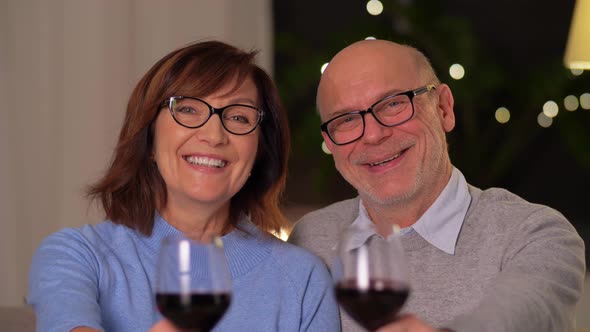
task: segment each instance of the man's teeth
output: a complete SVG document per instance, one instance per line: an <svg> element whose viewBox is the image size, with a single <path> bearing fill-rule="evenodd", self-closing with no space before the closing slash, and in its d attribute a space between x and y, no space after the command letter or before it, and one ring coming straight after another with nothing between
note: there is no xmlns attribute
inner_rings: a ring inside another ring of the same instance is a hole
<svg viewBox="0 0 590 332"><path fill-rule="evenodd" d="M185 158L188 162L192 164L210 167L215 167L220 168L225 166L226 162L222 160L209 158L207 157L206 157L189 156Z"/></svg>
<svg viewBox="0 0 590 332"><path fill-rule="evenodd" d="M371 166L377 166L382 165L397 158L401 155L401 152L397 154L388 159L375 163L369 164Z"/></svg>

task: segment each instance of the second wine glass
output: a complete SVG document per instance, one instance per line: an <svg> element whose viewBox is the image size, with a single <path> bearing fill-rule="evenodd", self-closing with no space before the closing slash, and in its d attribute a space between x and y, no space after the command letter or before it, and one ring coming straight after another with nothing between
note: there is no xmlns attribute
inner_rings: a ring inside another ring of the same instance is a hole
<svg viewBox="0 0 590 332"><path fill-rule="evenodd" d="M385 238L365 228L351 226L342 233L338 247L338 254L332 268L334 277L336 298L344 311L365 329L373 331L395 320L397 315L405 303L410 292L405 255L399 239L399 235L395 234Z"/></svg>
<svg viewBox="0 0 590 332"><path fill-rule="evenodd" d="M180 329L187 329L191 331L207 332L213 329L228 309L231 301L231 281L220 237L212 237L202 241L196 241L180 236L172 236L164 239L161 245L157 268L156 293L156 300L159 312Z"/></svg>

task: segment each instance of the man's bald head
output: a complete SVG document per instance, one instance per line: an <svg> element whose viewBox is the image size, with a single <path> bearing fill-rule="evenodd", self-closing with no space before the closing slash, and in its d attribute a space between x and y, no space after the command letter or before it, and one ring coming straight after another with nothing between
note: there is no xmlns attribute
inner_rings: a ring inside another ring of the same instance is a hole
<svg viewBox="0 0 590 332"><path fill-rule="evenodd" d="M326 89L330 89L342 82L354 80L360 77L367 77L376 73L389 70L396 67L404 70L399 72L399 75L412 76L405 79L415 80L417 84L424 82L433 83L437 85L440 83L429 61L422 52L410 46L400 44L384 40L363 40L354 43L343 49L334 56L327 67L322 76L318 87L316 100L318 109L321 115L322 102L321 104L322 95L326 92Z"/></svg>

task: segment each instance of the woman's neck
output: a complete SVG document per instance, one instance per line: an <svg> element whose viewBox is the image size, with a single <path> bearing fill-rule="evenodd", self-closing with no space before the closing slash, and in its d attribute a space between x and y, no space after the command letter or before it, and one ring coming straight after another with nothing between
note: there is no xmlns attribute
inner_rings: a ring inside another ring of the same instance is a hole
<svg viewBox="0 0 590 332"><path fill-rule="evenodd" d="M220 206L212 204L186 204L182 205L178 204L173 200L169 200L164 208L159 209L160 215L170 224L180 231L187 237L196 240L206 239L214 235L223 235L222 233L229 223L230 214L229 211L230 203L228 202Z"/></svg>

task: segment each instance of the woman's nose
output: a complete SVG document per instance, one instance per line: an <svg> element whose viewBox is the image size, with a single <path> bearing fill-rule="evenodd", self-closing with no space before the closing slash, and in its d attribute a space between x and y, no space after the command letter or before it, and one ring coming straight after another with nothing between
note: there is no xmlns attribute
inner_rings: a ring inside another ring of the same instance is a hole
<svg viewBox="0 0 590 332"><path fill-rule="evenodd" d="M228 133L223 126L220 116L217 114L213 114L205 124L201 127L196 129L195 135L197 136L199 140L204 141L213 146L227 143L228 137Z"/></svg>

